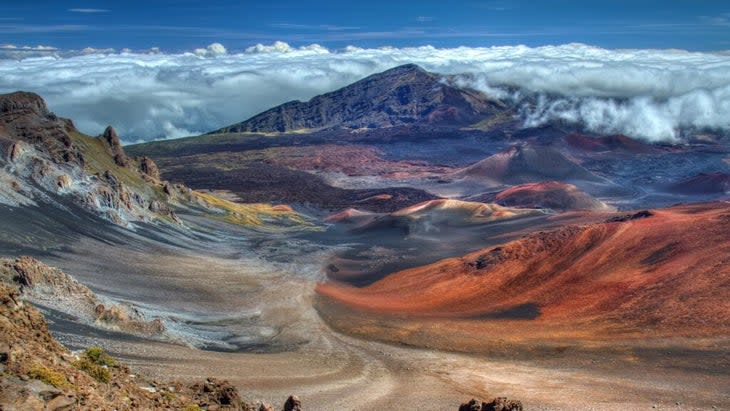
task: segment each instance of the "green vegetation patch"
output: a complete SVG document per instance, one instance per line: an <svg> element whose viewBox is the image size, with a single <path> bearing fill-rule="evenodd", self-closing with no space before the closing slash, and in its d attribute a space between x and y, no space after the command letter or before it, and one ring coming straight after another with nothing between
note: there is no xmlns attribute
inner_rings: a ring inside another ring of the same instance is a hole
<svg viewBox="0 0 730 411"><path fill-rule="evenodd" d="M71 385L67 379L64 375L56 371L50 369L40 364L35 364L28 372L28 376L33 379L36 379L60 389L70 388Z"/></svg>
<svg viewBox="0 0 730 411"><path fill-rule="evenodd" d="M115 360L100 347L90 347L82 353L81 358L73 363L74 367L86 373L99 382L108 383L111 381L111 373L108 367L113 367L115 364Z"/></svg>

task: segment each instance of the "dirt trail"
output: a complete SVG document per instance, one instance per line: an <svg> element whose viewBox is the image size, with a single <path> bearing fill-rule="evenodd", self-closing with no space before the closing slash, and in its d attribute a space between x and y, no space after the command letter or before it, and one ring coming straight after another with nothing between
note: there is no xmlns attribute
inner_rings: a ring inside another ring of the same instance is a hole
<svg viewBox="0 0 730 411"><path fill-rule="evenodd" d="M380 410L403 409L450 410L466 399L505 396L521 400L531 410L578 410L651 409L654 404L660 409L692 409L730 408L730 373L672 367L672 359L634 361L611 356L582 354L573 358L569 352L560 357L529 360L501 359L392 345L363 340L339 334L324 323L312 306L319 262L316 255L292 258L290 265L269 265L253 256L219 257L170 250L166 253L107 246L88 240L75 245L68 253L46 262L60 267L98 291L122 300L137 301L142 308L165 313L183 312L185 319L199 316L201 321L227 324L238 337L256 333L261 341L271 341L278 353L232 353L205 351L169 343L141 341L114 334L79 332L71 328L54 330L61 341L76 346L101 345L128 363L135 372L163 379L198 379L212 376L233 381L249 401L259 399L278 404L290 394L298 394L308 410ZM728 352L728 341L723 341L721 346L718 352Z"/></svg>

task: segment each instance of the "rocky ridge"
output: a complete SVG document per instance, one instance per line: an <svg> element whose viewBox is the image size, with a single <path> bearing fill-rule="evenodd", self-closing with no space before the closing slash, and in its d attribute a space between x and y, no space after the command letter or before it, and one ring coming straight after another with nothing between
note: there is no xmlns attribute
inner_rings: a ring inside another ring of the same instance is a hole
<svg viewBox="0 0 730 411"><path fill-rule="evenodd" d="M177 197L184 196L190 191L181 186L173 186L159 180L159 171L153 161L145 157L133 158L126 156L115 129L108 127L100 137L85 136L76 129L70 120L60 118L50 112L42 98L36 94L25 92L0 95L0 183L0 203L13 207L43 203L54 203L54 196L69 197L84 208L120 225L127 226L136 221L163 220L180 223L172 208Z"/></svg>
<svg viewBox="0 0 730 411"><path fill-rule="evenodd" d="M163 223L179 227L183 225L174 210L191 209L238 223L241 207L213 196L198 193L181 184L174 184L161 180L159 168L153 160L145 156L131 157L127 155L115 130L110 125L100 136L92 137L80 133L70 120L60 118L49 111L43 99L36 94L23 92L0 95L0 205L13 207L51 205L59 209L69 209L64 202L70 202L117 225L134 228L136 222ZM248 210L257 218L274 214L274 220L298 219L297 213L275 213L263 204L254 210Z"/></svg>

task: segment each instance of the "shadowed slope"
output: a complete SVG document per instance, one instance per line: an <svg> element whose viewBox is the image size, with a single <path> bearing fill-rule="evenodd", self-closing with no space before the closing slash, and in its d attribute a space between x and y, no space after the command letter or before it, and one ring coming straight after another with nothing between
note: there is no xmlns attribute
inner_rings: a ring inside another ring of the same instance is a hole
<svg viewBox="0 0 730 411"><path fill-rule="evenodd" d="M572 133L565 136L563 140L569 147L583 151L590 152L614 152L638 154L656 152L657 148L651 145L631 138L624 135L596 136L590 136L576 133Z"/></svg>
<svg viewBox="0 0 730 411"><path fill-rule="evenodd" d="M730 173L718 172L711 173L702 173L692 177L683 180L671 185L669 188L670 191L684 194L717 194L730 193Z"/></svg>

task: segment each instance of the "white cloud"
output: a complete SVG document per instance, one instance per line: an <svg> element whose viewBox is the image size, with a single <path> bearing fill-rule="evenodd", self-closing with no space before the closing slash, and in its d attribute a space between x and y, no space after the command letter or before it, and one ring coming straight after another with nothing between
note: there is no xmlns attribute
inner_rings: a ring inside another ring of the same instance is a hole
<svg viewBox="0 0 730 411"><path fill-rule="evenodd" d="M304 100L348 84L365 76L405 63L416 63L431 71L447 74L462 74L459 81L502 98L510 98L523 105L523 114L527 125L537 125L553 119L580 122L599 132L620 132L650 140L671 140L679 137L677 129L691 127L714 127L730 131L730 56L726 54L696 53L674 50L607 50L579 44L533 48L522 46L506 47L438 49L433 47L364 49L353 47L334 52L317 45L295 48L281 41L270 45L257 45L241 53L224 52L224 46L212 45L205 49L204 58L192 53L170 54L155 51L112 53L70 56L60 53L18 60L0 60L0 91L29 90L43 95L57 114L72 118L82 131L98 135L107 124L113 124L127 142L202 133L243 120L261 111L293 99ZM524 99L529 95L536 104L528 107Z"/></svg>
<svg viewBox="0 0 730 411"><path fill-rule="evenodd" d="M220 43L212 43L204 49L200 48L194 50L194 54L201 56L211 57L223 55L227 54L227 49Z"/></svg>
<svg viewBox="0 0 730 411"><path fill-rule="evenodd" d="M255 53L259 54L264 53L288 53L296 50L288 44L281 41L277 41L270 45L258 44L254 46L250 47L246 49L246 53Z"/></svg>
<svg viewBox="0 0 730 411"><path fill-rule="evenodd" d="M108 54L113 53L116 51L112 48L107 48L101 49L89 47L86 47L80 51L82 55L83 54Z"/></svg>

